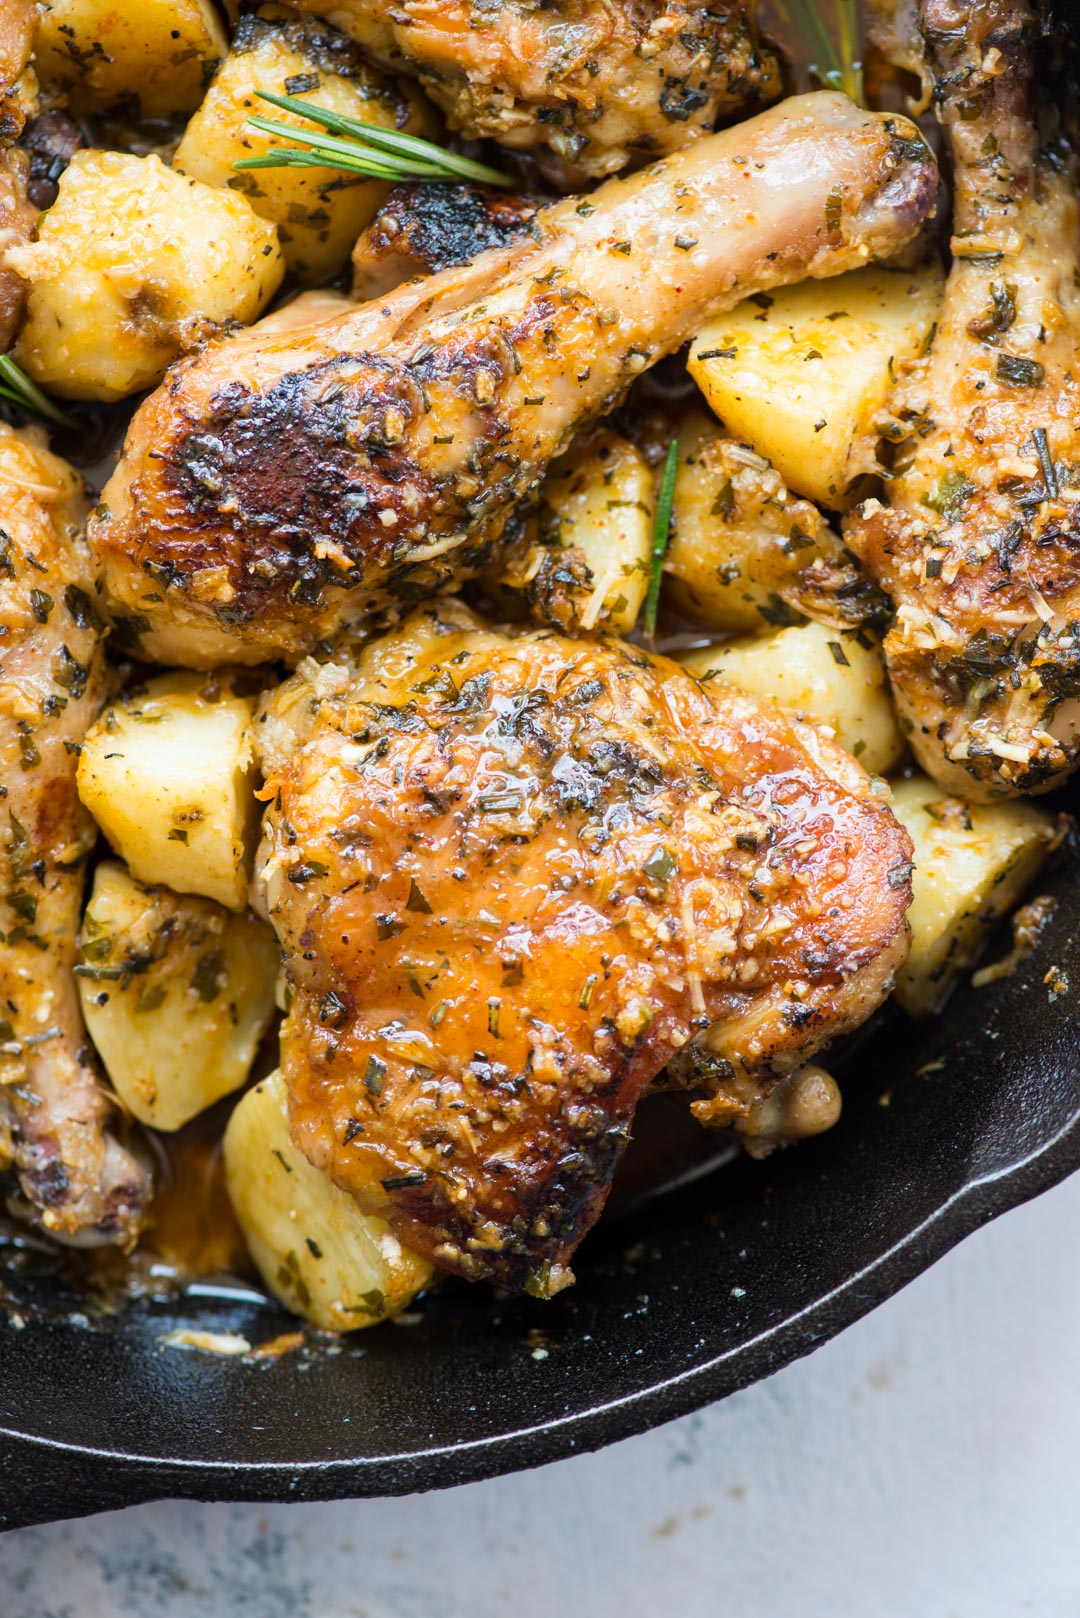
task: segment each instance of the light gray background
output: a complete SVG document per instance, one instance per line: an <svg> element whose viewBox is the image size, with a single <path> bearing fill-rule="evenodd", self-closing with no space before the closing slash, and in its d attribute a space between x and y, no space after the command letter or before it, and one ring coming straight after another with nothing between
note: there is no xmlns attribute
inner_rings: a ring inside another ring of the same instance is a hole
<svg viewBox="0 0 1080 1618"><path fill-rule="evenodd" d="M1077 1618L1080 1613L1080 1182L1080 1176L980 1233L893 1300L808 1359L719 1406L595 1455L442 1494L383 1501L273 1507L165 1503L0 1538L0 1618L564 1618L968 1618Z"/></svg>

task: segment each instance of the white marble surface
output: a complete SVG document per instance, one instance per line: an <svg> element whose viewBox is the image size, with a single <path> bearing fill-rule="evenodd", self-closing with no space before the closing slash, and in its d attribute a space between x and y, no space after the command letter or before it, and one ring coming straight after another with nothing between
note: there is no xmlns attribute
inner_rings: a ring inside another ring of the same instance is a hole
<svg viewBox="0 0 1080 1618"><path fill-rule="evenodd" d="M1079 1177L977 1235L894 1300L808 1359L723 1404L612 1449L507 1479L401 1500L267 1508L165 1503L0 1538L1 1618L541 1618L634 1618L653 1613L702 1618L1076 1618L1080 1611L1080 1322L1080 1181Z"/></svg>

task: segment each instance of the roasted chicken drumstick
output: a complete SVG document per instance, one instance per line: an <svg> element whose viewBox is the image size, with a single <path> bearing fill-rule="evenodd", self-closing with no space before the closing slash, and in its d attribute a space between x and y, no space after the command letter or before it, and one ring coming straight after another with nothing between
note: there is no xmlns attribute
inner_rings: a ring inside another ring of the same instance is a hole
<svg viewBox="0 0 1080 1618"><path fill-rule="evenodd" d="M866 773L823 734L725 686L703 686L675 664L612 640L592 645L543 632L497 633L451 602L419 612L398 631L355 652L346 640L327 664L308 659L270 701L261 728L268 808L256 875L286 956L292 1001L281 1044L294 1136L304 1152L415 1250L458 1273L544 1294L568 1283L572 1249L599 1215L641 1093L673 1057L697 1044L701 1121L731 1124L832 1036L863 1021L884 997L907 950L912 845Z"/></svg>
<svg viewBox="0 0 1080 1618"><path fill-rule="evenodd" d="M325 16L393 71L415 73L455 129L470 135L493 137L508 147L535 152L539 166L564 189L617 172L629 163L662 156L723 122L746 115L780 94L777 60L759 45L753 24L754 5L742 0L553 0L503 0L493 8L476 0L403 0L391 7L382 0L304 0L302 9Z"/></svg>
<svg viewBox="0 0 1080 1618"><path fill-rule="evenodd" d="M121 629L146 657L196 666L300 655L346 622L443 591L488 560L510 512L580 427L614 407L639 372L677 347L710 316L752 292L805 277L830 275L896 249L912 235L933 204L937 171L926 148L905 121L861 112L839 94L795 98L732 131L703 140L627 180L612 180L588 199L566 201L537 215L531 237L308 328L232 335L177 366L135 416L119 465L89 531Z"/></svg>
<svg viewBox="0 0 1080 1618"><path fill-rule="evenodd" d="M85 1244L134 1240L149 1197L146 1169L116 1137L114 1104L107 1099L82 1022L74 977L85 860L97 834L77 795L75 777L79 743L101 704L103 689L103 624L96 610L88 555L77 533L85 508L81 478L31 439L0 423L0 866L5 879L0 901L0 1166L15 1166L22 1195L35 1219L58 1239Z"/></svg>
<svg viewBox="0 0 1080 1618"><path fill-rule="evenodd" d="M864 503L846 529L846 539L896 604L896 622L885 644L893 686L920 763L947 789L970 798L1045 790L1080 761L1080 372L1080 236L1073 164L1057 150L1040 156L1034 109L1035 21L1030 4L1015 0L921 0L920 18L938 111L947 133L955 171L953 262L931 352L904 382L894 403L896 433L909 434L886 500Z"/></svg>

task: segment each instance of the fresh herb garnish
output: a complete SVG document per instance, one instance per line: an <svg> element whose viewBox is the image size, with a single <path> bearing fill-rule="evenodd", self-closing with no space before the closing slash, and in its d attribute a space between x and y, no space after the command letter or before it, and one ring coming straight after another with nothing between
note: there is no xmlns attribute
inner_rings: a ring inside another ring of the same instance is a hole
<svg viewBox="0 0 1080 1618"><path fill-rule="evenodd" d="M844 92L858 105L864 105L864 91L862 65L857 56L856 0L832 0L838 44L834 42L833 33L824 23L816 0L791 0L790 10L812 53L809 68L813 77L827 88Z"/></svg>
<svg viewBox="0 0 1080 1618"><path fill-rule="evenodd" d="M661 480L654 523L651 554L651 570L644 608L644 630L650 638L654 638L664 559L668 546L679 457L679 442L673 438L668 448Z"/></svg>
<svg viewBox="0 0 1080 1618"><path fill-rule="evenodd" d="M42 421L46 424L70 429L75 426L73 419L66 414L39 388L31 381L9 355L0 355L0 399L26 416Z"/></svg>
<svg viewBox="0 0 1080 1618"><path fill-rule="evenodd" d="M288 166L327 167L391 182L404 181L452 182L466 180L506 188L513 182L498 171L420 138L337 113L316 104L257 90L258 98L320 126L331 133L311 133L301 128L255 115L248 120L250 128L277 138L300 143L273 149L263 154L237 160L232 167L243 170Z"/></svg>

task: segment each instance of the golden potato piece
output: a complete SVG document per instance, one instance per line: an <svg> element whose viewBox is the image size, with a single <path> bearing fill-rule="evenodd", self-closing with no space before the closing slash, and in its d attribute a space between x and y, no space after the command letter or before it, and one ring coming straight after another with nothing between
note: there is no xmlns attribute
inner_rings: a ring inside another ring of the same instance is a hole
<svg viewBox="0 0 1080 1618"><path fill-rule="evenodd" d="M884 663L879 647L864 633L839 633L814 622L756 639L742 639L689 654L683 662L701 678L722 680L749 693L772 698L782 709L831 728L836 738L871 774L882 774L896 766L905 746L886 681Z"/></svg>
<svg viewBox="0 0 1080 1618"><path fill-rule="evenodd" d="M640 452L623 436L605 427L552 463L540 491L539 507L522 540L508 549L498 565L496 585L527 601L535 620L566 631L629 633L637 619L648 586L654 507L654 476Z"/></svg>
<svg viewBox="0 0 1080 1618"><path fill-rule="evenodd" d="M827 506L840 507L852 478L873 466L874 423L902 363L923 353L940 307L943 281L936 267L908 273L873 266L827 280L808 280L770 294L760 293L709 324L692 343L688 369L732 435L743 438L770 461L790 488Z"/></svg>
<svg viewBox="0 0 1080 1618"><path fill-rule="evenodd" d="M156 384L182 349L223 321L253 321L278 287L285 269L273 225L257 217L243 197L170 172L157 158L93 150L77 152L60 180L57 200L41 218L36 241L11 248L6 262L29 283L27 313L13 356L36 382L66 397L112 401Z"/></svg>
<svg viewBox="0 0 1080 1618"><path fill-rule="evenodd" d="M165 888L143 886L119 863L108 861L98 867L82 926L78 987L87 1028L118 1095L136 1119L159 1130L173 1131L246 1081L261 1039L272 1017L279 951L271 929L248 911L237 916L209 900L176 894Z"/></svg>
<svg viewBox="0 0 1080 1618"><path fill-rule="evenodd" d="M228 677L177 671L154 679L108 707L86 736L78 766L79 797L138 879L213 899L233 910L244 909L260 807L256 801L251 727L254 698L236 694Z"/></svg>
<svg viewBox="0 0 1080 1618"><path fill-rule="evenodd" d="M123 105L138 119L162 118L197 108L215 68L229 47L212 0L47 0L42 7L33 60L42 84L65 91L72 111L79 115Z"/></svg>
<svg viewBox="0 0 1080 1618"><path fill-rule="evenodd" d="M893 812L910 833L914 846L913 903L907 915L913 932L909 959L897 978L896 999L911 1016L923 1017L938 1009L962 971L969 965L994 925L1016 904L1044 862L1054 834L1054 820L1047 811L1026 800L980 804L949 797L929 778L918 776L893 784Z"/></svg>
<svg viewBox="0 0 1080 1618"><path fill-rule="evenodd" d="M390 188L384 183L326 168L294 167L239 172L232 166L238 158L258 156L289 142L251 130L247 120L256 113L313 133L314 125L258 99L257 90L293 96L362 121L423 136L434 132L417 91L397 85L365 63L356 45L325 23L309 16L280 20L264 13L242 18L229 55L185 131L174 157L174 168L205 183L242 192L259 216L277 225L280 245L290 271L306 284L325 280L341 271L359 234L372 218Z"/></svg>
<svg viewBox="0 0 1080 1618"><path fill-rule="evenodd" d="M729 438L711 417L695 410L678 427L680 458L674 493L671 536L664 563L665 596L683 615L729 633L765 633L809 615L849 624L859 622L871 606L871 594L843 543L813 503L790 495L779 473L756 451Z"/></svg>
<svg viewBox="0 0 1080 1618"><path fill-rule="evenodd" d="M362 1212L353 1198L312 1165L291 1140L288 1123L286 1086L278 1071L249 1091L233 1112L224 1139L227 1188L253 1258L268 1288L290 1309L324 1329L346 1331L365 1327L401 1311L434 1278L435 1268L398 1242L383 1219Z"/></svg>

